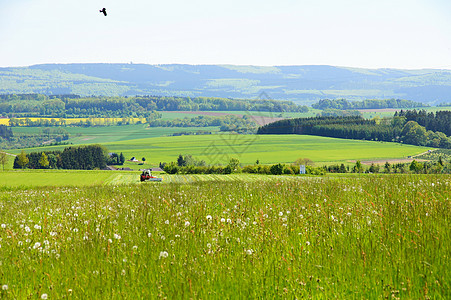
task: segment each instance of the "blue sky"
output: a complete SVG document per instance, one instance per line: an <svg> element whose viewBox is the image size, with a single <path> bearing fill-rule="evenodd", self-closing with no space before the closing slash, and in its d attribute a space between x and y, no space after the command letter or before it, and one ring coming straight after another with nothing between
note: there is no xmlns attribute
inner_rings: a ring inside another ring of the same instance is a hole
<svg viewBox="0 0 451 300"><path fill-rule="evenodd" d="M135 0L0 0L0 66L22 66L43 63L125 63L129 62L155 64L177 63L196 64L281 65L325 65L378 68L434 68L451 69L451 0L303 0L230 0L226 1L186 0L147 1ZM107 8L108 16L104 17L98 11L103 7Z"/></svg>

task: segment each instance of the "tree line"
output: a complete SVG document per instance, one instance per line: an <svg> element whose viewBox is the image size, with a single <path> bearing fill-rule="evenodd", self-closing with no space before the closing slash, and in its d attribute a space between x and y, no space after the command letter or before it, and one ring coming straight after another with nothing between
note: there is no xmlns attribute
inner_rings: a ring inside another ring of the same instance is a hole
<svg viewBox="0 0 451 300"><path fill-rule="evenodd" d="M189 118L190 117L172 119L168 120L156 119L149 122L149 127L206 127L215 126L220 127L220 131L227 131L248 132L253 130L255 132L257 125L254 120L250 117L245 115L241 117L233 115L226 115L224 116L197 116Z"/></svg>
<svg viewBox="0 0 451 300"><path fill-rule="evenodd" d="M451 137L440 131L436 131L428 130L414 121L408 121L405 116L396 116L390 119L374 120L368 120L358 116L353 116L349 117L324 117L304 118L290 119L277 121L258 128L257 134L301 134L322 136L349 139L359 139L394 142L398 142L415 145L445 148L451 148Z"/></svg>
<svg viewBox="0 0 451 300"><path fill-rule="evenodd" d="M449 136L451 136L451 111L446 111L428 112L424 110L410 110L404 111L402 110L398 113L397 111L394 116L405 117L407 121L414 121L420 125L425 127L427 131L428 130L435 131L439 131L444 133Z"/></svg>
<svg viewBox="0 0 451 300"><path fill-rule="evenodd" d="M13 167L16 169L30 168L28 169L68 169L87 170L102 169L106 167L108 158L107 150L103 146L97 145L89 145L87 146L81 146L75 147L73 146L67 147L62 151L50 151L32 152L27 154L23 151L15 158Z"/></svg>
<svg viewBox="0 0 451 300"><path fill-rule="evenodd" d="M186 155L184 156L180 154L177 159L178 160L168 163L160 163L160 167L168 174L221 174L244 173L256 174L277 175L291 175L300 173L300 164L306 164L306 174L315 175L325 175L325 170L319 167L314 167L310 159L303 159L291 164L281 164L281 163L270 165L261 165L258 159L255 164L242 166L237 158L231 158L229 162L226 166L207 166L204 160L199 161L195 159L190 155Z"/></svg>
<svg viewBox="0 0 451 300"><path fill-rule="evenodd" d="M322 110L331 109L345 110L368 109L373 109L396 108L415 108L426 107L429 106L422 103L409 100L399 99L383 99L381 100L375 99L359 101L349 101L345 99L338 99L334 100L326 99L317 101L319 102L312 104L313 108Z"/></svg>
<svg viewBox="0 0 451 300"><path fill-rule="evenodd" d="M157 110L160 111L254 111L277 112L308 112L308 107L304 106L298 105L291 101L286 101L263 99L264 100L218 98L214 97L177 97L155 96L115 97L81 97L73 95L48 96L40 94L20 94L16 95L0 95L0 114L11 116L27 116L31 117L40 116L44 116L64 118L71 117L117 117L126 116L131 117L146 117L149 112Z"/></svg>
<svg viewBox="0 0 451 300"><path fill-rule="evenodd" d="M451 160L447 162L441 157L436 161L428 161L422 162L414 159L409 163L393 163L385 162L383 166L373 163L369 166L365 166L359 161L356 162L354 166L345 166L344 164L326 165L322 167L327 173L365 173L404 174L408 173L421 174L438 174L443 173L447 174L451 173Z"/></svg>
<svg viewBox="0 0 451 300"><path fill-rule="evenodd" d="M76 126L80 127L103 126L119 126L124 125L141 124L147 120L144 118L134 118L130 117L114 118L94 118L92 117L77 119L76 123L71 121L69 125L67 120L63 118L40 118L32 119L28 117L20 118L13 118L15 117L9 119L9 126L14 127L45 127Z"/></svg>

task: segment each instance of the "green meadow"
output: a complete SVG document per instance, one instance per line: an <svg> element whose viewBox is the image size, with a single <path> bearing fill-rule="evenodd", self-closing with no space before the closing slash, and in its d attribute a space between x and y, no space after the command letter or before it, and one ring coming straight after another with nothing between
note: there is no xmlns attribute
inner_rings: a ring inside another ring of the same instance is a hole
<svg viewBox="0 0 451 300"><path fill-rule="evenodd" d="M290 163L301 157L309 158L317 163L332 163L345 162L349 160L379 160L401 158L405 158L425 152L430 148L394 143L341 139L302 135L248 135L226 134L213 134L211 135L158 137L150 138L142 138L102 143L111 152L123 152L126 158L136 157L140 159L145 156L147 164L156 165L160 162L166 162L175 161L179 154L185 155L190 154L196 158L205 160L207 164L227 164L231 157L238 158L242 164L254 164L258 158L261 164ZM32 151L61 150L68 146L53 146L24 149L27 153ZM127 162L125 166L140 168L137 164ZM9 152L17 154L21 150L12 150Z"/></svg>
<svg viewBox="0 0 451 300"><path fill-rule="evenodd" d="M263 164L284 163L293 163L297 158L304 157L310 158L315 162L341 162L349 160L359 160L401 158L425 152L428 148L401 144L351 140L301 135L249 135L218 134L214 135L167 137L131 140L130 141L104 144L110 151L123 152L126 157L146 157L147 161L154 164L165 162L174 161L179 154L185 155L189 154L198 159L203 159L209 164L226 164L232 156L238 158L242 164L254 164L257 159Z"/></svg>
<svg viewBox="0 0 451 300"><path fill-rule="evenodd" d="M0 188L0 299L7 299L236 299L449 299L451 287L450 243L451 179L450 175L360 175L337 177L295 177L275 176L270 180L217 181L161 184L103 184L91 186L66 186L60 181L49 187ZM100 178L101 172L80 172L89 176L73 180L87 182L91 175ZM36 175L46 177L47 171Z"/></svg>
<svg viewBox="0 0 451 300"><path fill-rule="evenodd" d="M99 144L137 139L167 136L182 132L191 132L204 131L215 132L219 131L219 127L153 127L149 128L144 124L139 124L135 125L112 126L96 127L62 127L72 136L67 142L74 144ZM32 134L38 134L42 131L40 127L13 127L13 133Z"/></svg>
<svg viewBox="0 0 451 300"><path fill-rule="evenodd" d="M32 170L26 169L20 170L0 171L0 190L23 188L50 187L60 187L64 186L81 187L109 185L154 185L178 183L181 184L186 184L202 182L249 182L279 180L299 180L298 176L281 176L267 175L245 174L231 174L227 175L209 174L199 174L173 175L162 173L155 175L163 179L162 183L158 182L140 182L139 177L141 171L102 171L68 170Z"/></svg>

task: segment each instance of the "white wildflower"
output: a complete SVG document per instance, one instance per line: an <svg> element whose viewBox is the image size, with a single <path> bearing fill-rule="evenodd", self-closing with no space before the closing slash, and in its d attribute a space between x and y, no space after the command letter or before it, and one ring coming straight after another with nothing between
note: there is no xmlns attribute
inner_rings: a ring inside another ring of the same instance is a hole
<svg viewBox="0 0 451 300"><path fill-rule="evenodd" d="M114 238L118 240L122 239L121 238L121 236L117 234L114 234Z"/></svg>
<svg viewBox="0 0 451 300"><path fill-rule="evenodd" d="M188 221L185 222L185 227L186 227L190 226L190 222Z"/></svg>
<svg viewBox="0 0 451 300"><path fill-rule="evenodd" d="M4 284L6 285L2 285L2 290L8 290L8 285Z"/></svg>
<svg viewBox="0 0 451 300"><path fill-rule="evenodd" d="M43 300L48 299L48 295L44 293L44 294L41 295L41 299L45 299Z"/></svg>
<svg viewBox="0 0 451 300"><path fill-rule="evenodd" d="M164 251L163 251L161 252L160 253L159 257L160 259L163 258L167 258L168 256L168 252Z"/></svg>
<svg viewBox="0 0 451 300"><path fill-rule="evenodd" d="M33 247L35 249L42 247L40 246L42 245L38 242L36 242Z"/></svg>
<svg viewBox="0 0 451 300"><path fill-rule="evenodd" d="M210 215L208 215L206 216L207 220L212 220L212 216Z"/></svg>

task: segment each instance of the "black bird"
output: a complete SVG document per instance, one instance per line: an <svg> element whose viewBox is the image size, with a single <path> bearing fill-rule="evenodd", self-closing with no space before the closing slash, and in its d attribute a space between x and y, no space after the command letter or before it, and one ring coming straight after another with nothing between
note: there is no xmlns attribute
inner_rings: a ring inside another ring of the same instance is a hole
<svg viewBox="0 0 451 300"><path fill-rule="evenodd" d="M103 13L105 17L106 16L107 16L106 8L101 9L103 10L99 10L99 12Z"/></svg>

